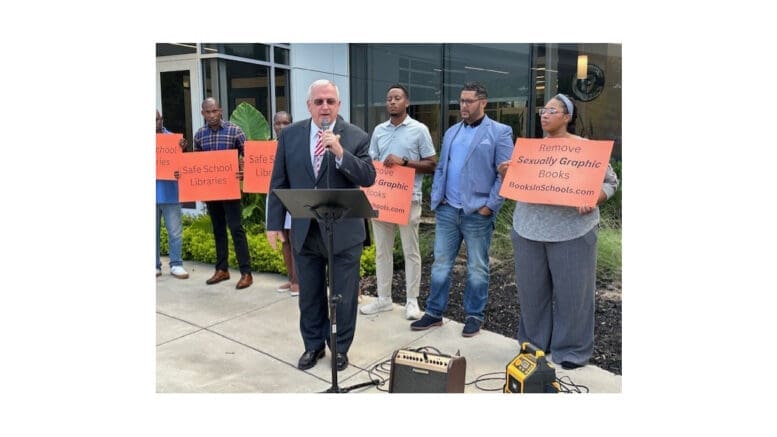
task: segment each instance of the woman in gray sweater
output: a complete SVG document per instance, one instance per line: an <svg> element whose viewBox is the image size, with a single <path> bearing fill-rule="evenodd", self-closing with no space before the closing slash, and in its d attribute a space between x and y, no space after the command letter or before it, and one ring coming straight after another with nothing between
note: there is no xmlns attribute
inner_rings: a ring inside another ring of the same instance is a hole
<svg viewBox="0 0 777 437"><path fill-rule="evenodd" d="M516 201L511 235L514 251L516 281L520 308L518 339L521 344L528 341L552 356L552 360L567 370L587 365L593 353L597 245L599 222L599 206L576 207L527 203ZM568 96L560 94L550 99L541 111L541 124L546 137L583 139L568 132L568 125L573 125L576 117L574 104ZM613 195L618 186L617 176L608 164L596 205L602 204ZM507 160L498 167L503 179L509 164Z"/></svg>

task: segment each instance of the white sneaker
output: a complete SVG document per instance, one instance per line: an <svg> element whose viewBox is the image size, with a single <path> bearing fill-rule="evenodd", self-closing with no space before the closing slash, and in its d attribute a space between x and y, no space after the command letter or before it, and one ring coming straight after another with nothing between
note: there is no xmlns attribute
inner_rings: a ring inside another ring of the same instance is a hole
<svg viewBox="0 0 777 437"><path fill-rule="evenodd" d="M188 272L181 266L173 266L171 269L171 275L179 279L187 279L189 276Z"/></svg>
<svg viewBox="0 0 777 437"><path fill-rule="evenodd" d="M421 318L423 314L420 310L416 299L411 299L413 300L408 300L405 306L405 318L409 320L417 320Z"/></svg>
<svg viewBox="0 0 777 437"><path fill-rule="evenodd" d="M371 302L360 307L359 310L362 314L369 315L375 314L379 312L387 311L391 311L393 308L393 304L391 298L385 298L379 297Z"/></svg>
<svg viewBox="0 0 777 437"><path fill-rule="evenodd" d="M157 268L156 271L156 277L158 277L162 275L162 270L159 268Z"/></svg>

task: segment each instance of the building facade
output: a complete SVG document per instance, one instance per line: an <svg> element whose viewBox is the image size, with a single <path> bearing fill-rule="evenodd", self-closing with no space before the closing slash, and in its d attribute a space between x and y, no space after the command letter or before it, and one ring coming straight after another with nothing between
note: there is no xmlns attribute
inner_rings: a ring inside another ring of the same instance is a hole
<svg viewBox="0 0 777 437"><path fill-rule="evenodd" d="M395 83L403 84L410 92L409 114L429 127L435 146L439 151L444 131L458 120L458 100L461 87L466 81L480 81L486 86L489 96L486 111L489 117L511 126L515 137L541 138L542 133L537 110L558 92L574 97L578 112L575 133L591 139L614 139L613 157L620 160L622 145L621 43L568 43L381 44L257 43L226 44L214 43L158 43L156 47L157 107L164 113L166 128L190 138L203 123L199 105L205 97L213 97L222 104L225 119L242 102L252 103L269 121L277 111L290 111L295 121L307 118L306 98L309 84L318 79L329 79L338 85L342 103L340 115L368 132L386 119L385 98L388 86Z"/></svg>

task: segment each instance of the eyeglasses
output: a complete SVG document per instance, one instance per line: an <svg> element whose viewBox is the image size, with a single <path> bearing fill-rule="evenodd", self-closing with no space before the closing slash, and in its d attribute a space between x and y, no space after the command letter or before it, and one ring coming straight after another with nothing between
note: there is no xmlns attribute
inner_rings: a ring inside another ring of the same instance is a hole
<svg viewBox="0 0 777 437"><path fill-rule="evenodd" d="M558 113L567 113L565 112L553 107L551 108L539 108L538 111L539 115L543 115L546 113L551 114L549 115L554 115Z"/></svg>
<svg viewBox="0 0 777 437"><path fill-rule="evenodd" d="M477 101L482 100L482 98L479 98L475 99L460 99L459 102L462 105L470 105Z"/></svg>
<svg viewBox="0 0 777 437"><path fill-rule="evenodd" d="M329 98L325 100L323 99L314 99L312 103L316 106L320 106L324 103L325 103L330 106L336 105L337 101L337 100L333 98Z"/></svg>

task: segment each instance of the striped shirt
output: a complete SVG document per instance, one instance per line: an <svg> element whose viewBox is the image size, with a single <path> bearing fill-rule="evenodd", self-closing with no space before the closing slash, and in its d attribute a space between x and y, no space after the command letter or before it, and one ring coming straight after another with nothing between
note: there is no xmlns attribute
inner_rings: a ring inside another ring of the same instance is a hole
<svg viewBox="0 0 777 437"><path fill-rule="evenodd" d="M228 121L221 120L219 128L216 130L210 128L207 124L199 129L194 136L194 142L193 147L195 151L215 151L222 150L237 149L239 156L242 156L244 151L245 134L240 127Z"/></svg>

